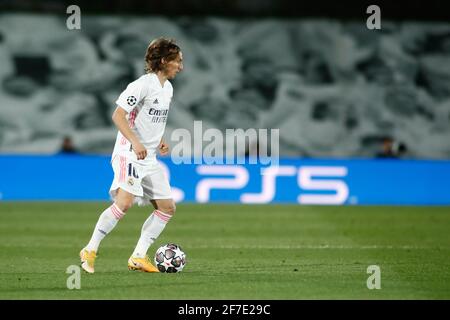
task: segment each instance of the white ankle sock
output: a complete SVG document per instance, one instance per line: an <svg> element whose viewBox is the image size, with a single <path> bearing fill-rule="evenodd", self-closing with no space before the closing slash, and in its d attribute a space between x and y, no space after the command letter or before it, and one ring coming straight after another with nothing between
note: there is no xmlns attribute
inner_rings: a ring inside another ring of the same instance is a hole
<svg viewBox="0 0 450 320"><path fill-rule="evenodd" d="M100 243L107 234L116 226L118 221L124 216L124 213L119 209L115 203L114 203L101 214L95 227L94 231L90 240L86 248L89 251L93 250L97 252Z"/></svg>
<svg viewBox="0 0 450 320"><path fill-rule="evenodd" d="M149 247L151 246L161 233L172 216L168 214L162 212L158 210L154 210L152 214L149 217L144 223L142 229L140 238L134 251L132 257L142 258L146 256Z"/></svg>

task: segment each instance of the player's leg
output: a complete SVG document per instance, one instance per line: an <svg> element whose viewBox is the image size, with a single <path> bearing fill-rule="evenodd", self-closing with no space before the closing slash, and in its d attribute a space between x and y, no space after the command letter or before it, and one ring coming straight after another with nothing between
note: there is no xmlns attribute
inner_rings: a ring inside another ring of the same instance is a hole
<svg viewBox="0 0 450 320"><path fill-rule="evenodd" d="M126 212L133 204L135 196L143 196L143 191L139 175L140 168L127 158L120 156L116 156L111 163L114 171L114 179L110 189L110 194L114 202L110 207L103 211L99 218L95 227L91 238L87 246L81 250L80 255L83 269L90 273L94 273L94 263L99 246L104 237L114 229L120 219L122 219Z"/></svg>
<svg viewBox="0 0 450 320"><path fill-rule="evenodd" d="M148 249L160 235L171 218L175 212L175 202L171 199L157 199L151 201L155 210L151 214L144 223L142 229L140 238L134 251L132 255L134 257L144 257L147 253Z"/></svg>
<svg viewBox="0 0 450 320"><path fill-rule="evenodd" d="M133 205L134 195L126 191L119 188L116 193L115 200L113 204L103 211L98 220L90 240L86 247L81 250L80 257L82 262L81 264L84 270L90 273L94 273L94 264L99 245L106 235L110 233L124 216L127 210Z"/></svg>
<svg viewBox="0 0 450 320"><path fill-rule="evenodd" d="M115 201L112 205L105 210L103 212L100 216L96 225L91 239L86 247L87 250L92 251L97 251L100 244L104 237L112 231L117 224L119 220L123 218L125 214L128 210L133 204L134 199L134 195L126 191L119 188L116 193Z"/></svg>
<svg viewBox="0 0 450 320"><path fill-rule="evenodd" d="M132 262L138 259L144 259L148 260L147 253L149 248L160 235L171 218L176 211L176 207L171 195L170 185L166 177L161 170L160 172L145 177L142 181L144 192L144 198L149 199L153 206L154 210L144 223L141 231L141 235L129 261L129 268ZM150 269L155 270L150 272L157 272L157 270L152 264Z"/></svg>
<svg viewBox="0 0 450 320"><path fill-rule="evenodd" d="M159 236L172 216L175 212L175 205L173 199L160 199L151 201L155 209L143 224L140 237L133 253L129 260L128 265L130 270L140 270L148 272L158 272L157 268L152 265L147 254L149 248Z"/></svg>

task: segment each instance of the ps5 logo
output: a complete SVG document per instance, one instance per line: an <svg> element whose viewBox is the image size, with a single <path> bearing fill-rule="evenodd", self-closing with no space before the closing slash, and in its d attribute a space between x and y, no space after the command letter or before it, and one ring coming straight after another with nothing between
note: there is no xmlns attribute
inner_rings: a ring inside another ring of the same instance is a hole
<svg viewBox="0 0 450 320"><path fill-rule="evenodd" d="M347 185L344 181L335 179L321 179L327 177L345 177L347 174L347 168L340 166L338 167L334 166L328 167L313 166L309 167L300 167L298 174L298 182L300 187L305 190L312 191L334 191L334 194L303 194L298 196L298 202L302 204L327 204L331 205L336 204L343 204L347 199L349 194L349 190ZM322 178L316 180L312 177Z"/></svg>
<svg viewBox="0 0 450 320"><path fill-rule="evenodd" d="M261 177L261 192L257 193L245 193L241 194L240 199L242 203L269 203L276 197L276 184L277 178L286 177L296 177L298 186L302 191L297 197L297 202L301 204L318 204L335 205L344 204L349 196L349 189L346 182L341 179L347 175L347 168L342 166L298 166L274 166L263 169ZM208 175L217 177L202 178L196 186L196 201L203 203L210 201L211 190L216 189L241 189L248 185L249 178L249 174L247 170L244 166L217 166L201 165L197 167L197 173L201 175Z"/></svg>

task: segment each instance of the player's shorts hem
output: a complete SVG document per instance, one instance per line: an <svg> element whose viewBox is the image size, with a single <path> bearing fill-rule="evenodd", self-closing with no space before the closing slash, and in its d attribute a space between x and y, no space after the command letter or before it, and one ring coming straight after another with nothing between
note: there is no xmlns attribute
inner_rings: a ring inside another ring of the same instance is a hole
<svg viewBox="0 0 450 320"><path fill-rule="evenodd" d="M113 186L109 191L110 199L115 202L116 195L119 188L133 195L135 199L134 198L134 203L141 207L143 206L150 205L152 200L168 200L172 199L173 201L173 196L171 195L165 196L149 197L148 195L144 194L139 194L139 195L134 193L130 190L126 188L119 186Z"/></svg>
<svg viewBox="0 0 450 320"><path fill-rule="evenodd" d="M116 185L118 186L111 187L109 191L109 192L111 196L112 197L116 195L117 191L119 188L135 196L136 197L141 197L145 196L142 194L144 193L138 194L130 189L126 187L120 185Z"/></svg>
<svg viewBox="0 0 450 320"><path fill-rule="evenodd" d="M167 200L172 199L172 197L168 197L166 198L162 197L152 198L149 197L144 195L145 196L136 196L134 202L135 203L140 207L148 205L151 205L151 201L154 200Z"/></svg>
<svg viewBox="0 0 450 320"><path fill-rule="evenodd" d="M155 197L150 200L164 200L173 199L173 196L162 196L160 197Z"/></svg>

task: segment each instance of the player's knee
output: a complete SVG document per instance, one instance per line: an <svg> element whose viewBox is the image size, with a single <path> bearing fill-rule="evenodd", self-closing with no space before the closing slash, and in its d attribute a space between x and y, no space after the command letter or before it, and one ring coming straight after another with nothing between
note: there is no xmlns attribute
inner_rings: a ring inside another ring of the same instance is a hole
<svg viewBox="0 0 450 320"><path fill-rule="evenodd" d="M131 208L133 204L133 200L123 199L122 199L115 202L117 206L121 211L125 213L127 211Z"/></svg>
<svg viewBox="0 0 450 320"><path fill-rule="evenodd" d="M125 213L125 212L133 206L134 200L134 196L131 194L121 189L118 189L115 199L115 203L120 210Z"/></svg>
<svg viewBox="0 0 450 320"><path fill-rule="evenodd" d="M163 206L165 207L159 209L163 212L170 215L174 215L176 211L176 206L174 202L170 203L167 204Z"/></svg>

